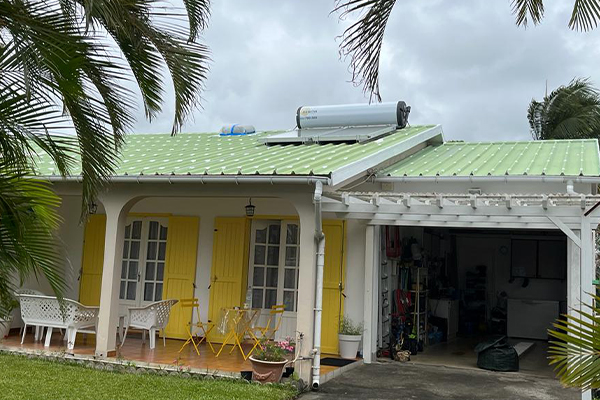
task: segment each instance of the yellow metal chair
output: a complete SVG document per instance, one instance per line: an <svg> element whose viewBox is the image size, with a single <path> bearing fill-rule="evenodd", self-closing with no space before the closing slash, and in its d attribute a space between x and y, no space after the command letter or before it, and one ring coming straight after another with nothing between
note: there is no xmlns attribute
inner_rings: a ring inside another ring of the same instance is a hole
<svg viewBox="0 0 600 400"><path fill-rule="evenodd" d="M281 325L285 309L285 305L273 305L269 313L269 317L265 326L258 326L252 327L249 331L250 336L254 339L255 343L251 350L249 354L259 345L260 340L264 339L267 340L272 340L279 329Z"/></svg>
<svg viewBox="0 0 600 400"><path fill-rule="evenodd" d="M187 324L188 338L179 350L179 354L190 342L194 347L197 354L200 355L199 348L200 344L204 341L210 346L212 352L215 353L215 350L208 336L215 326L215 324L210 321L203 323L200 315L199 302L197 298L192 298L188 299L180 299L180 306L183 308L192 308L192 316L190 322ZM194 328L198 328L203 333L203 337L198 340L198 336L194 337ZM194 322L194 316L193 309L196 308L196 316L197 322Z"/></svg>

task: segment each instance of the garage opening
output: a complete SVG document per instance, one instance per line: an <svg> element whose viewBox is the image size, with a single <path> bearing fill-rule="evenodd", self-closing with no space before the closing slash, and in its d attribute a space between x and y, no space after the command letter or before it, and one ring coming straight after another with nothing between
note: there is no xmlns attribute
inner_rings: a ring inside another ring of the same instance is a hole
<svg viewBox="0 0 600 400"><path fill-rule="evenodd" d="M440 365L477 368L476 345L505 336L510 346L515 348L518 354L520 372L553 377L552 367L548 365L548 330L559 316L567 311L567 240L561 232L551 231L433 228L384 226L381 232L379 324L378 331L379 356L398 360L398 349L412 352L411 361Z"/></svg>

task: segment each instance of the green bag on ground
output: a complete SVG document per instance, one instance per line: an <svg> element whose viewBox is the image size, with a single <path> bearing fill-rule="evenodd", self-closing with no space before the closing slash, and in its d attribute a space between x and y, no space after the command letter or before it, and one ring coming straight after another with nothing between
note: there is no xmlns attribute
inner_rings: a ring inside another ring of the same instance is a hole
<svg viewBox="0 0 600 400"><path fill-rule="evenodd" d="M509 345L507 336L495 336L479 344L475 347L475 351L478 355L477 366L480 368L493 371L503 371L501 372L515 371L519 371L519 357L517 352L513 347Z"/></svg>

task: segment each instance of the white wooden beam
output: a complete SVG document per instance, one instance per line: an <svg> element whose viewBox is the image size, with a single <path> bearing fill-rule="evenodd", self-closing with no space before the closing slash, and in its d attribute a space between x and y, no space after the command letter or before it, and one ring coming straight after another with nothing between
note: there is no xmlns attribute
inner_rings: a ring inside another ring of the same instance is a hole
<svg viewBox="0 0 600 400"><path fill-rule="evenodd" d="M546 217L573 241L574 244L581 248L581 241L579 237L562 221L558 218L548 215Z"/></svg>

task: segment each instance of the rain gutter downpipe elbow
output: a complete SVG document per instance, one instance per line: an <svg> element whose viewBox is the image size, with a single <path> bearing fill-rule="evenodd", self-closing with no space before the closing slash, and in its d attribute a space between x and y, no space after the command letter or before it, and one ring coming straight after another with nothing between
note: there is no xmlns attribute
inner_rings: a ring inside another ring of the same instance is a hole
<svg viewBox="0 0 600 400"><path fill-rule="evenodd" d="M322 311L323 289L323 277L325 244L325 237L322 227L322 217L321 202L323 186L321 181L316 181L313 201L315 206L315 241L317 246L316 257L316 283L315 294L314 317L313 348L312 353L312 366L311 389L318 390L320 382L320 364L321 342Z"/></svg>

